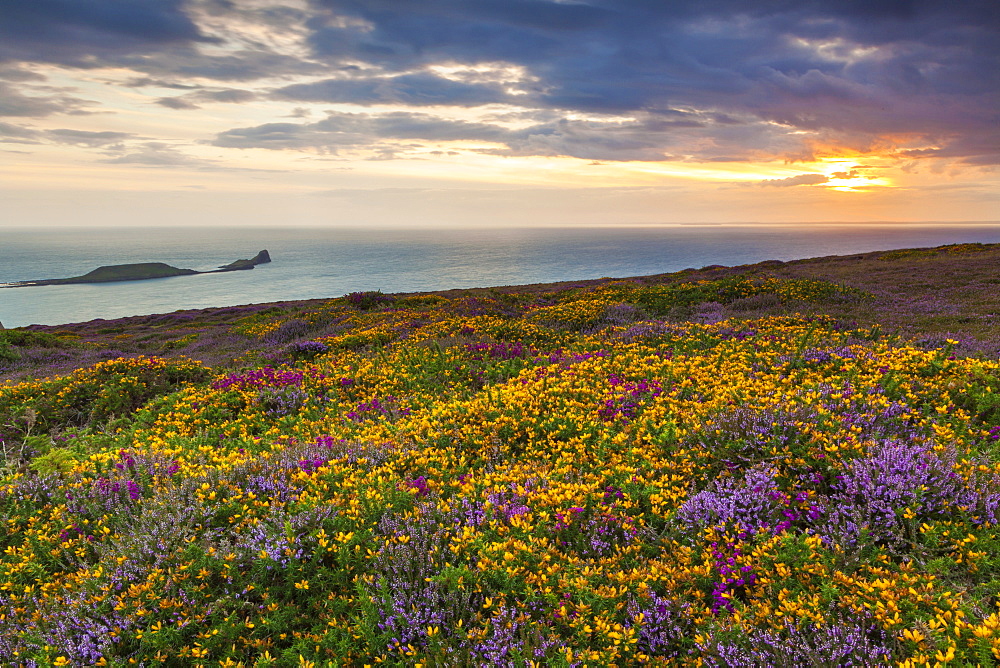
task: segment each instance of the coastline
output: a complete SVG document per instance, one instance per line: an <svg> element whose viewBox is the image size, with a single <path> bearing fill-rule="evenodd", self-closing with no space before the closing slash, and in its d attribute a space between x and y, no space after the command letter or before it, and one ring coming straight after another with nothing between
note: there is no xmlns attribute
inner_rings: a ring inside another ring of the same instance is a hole
<svg viewBox="0 0 1000 668"><path fill-rule="evenodd" d="M62 235L5 234L0 254L0 282L7 283L27 277L84 274L96 264L112 265L138 258L159 258L174 266L208 271L236 247L268 248L281 260L263 272L193 277L179 284L144 281L46 286L27 291L7 290L0 301L0 317L7 326L47 325L253 303L327 298L356 291L375 290L398 293L567 282L613 277L652 275L713 264L736 266L772 259L788 260L901 248L926 247L947 243L1000 241L1000 225L938 230L876 227L807 229L796 232L783 228L752 229L731 227L650 229L462 230L453 232L310 229L198 229L181 236L162 230L143 235L131 228L115 236L112 230Z"/></svg>

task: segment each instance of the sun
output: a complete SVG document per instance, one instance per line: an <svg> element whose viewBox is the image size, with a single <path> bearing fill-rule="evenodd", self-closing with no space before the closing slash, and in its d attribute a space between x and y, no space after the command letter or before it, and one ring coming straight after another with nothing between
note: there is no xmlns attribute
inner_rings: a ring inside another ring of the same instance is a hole
<svg viewBox="0 0 1000 668"><path fill-rule="evenodd" d="M821 186L825 189L851 193L868 192L875 188L890 187L894 185L890 179L878 174L880 167L873 164L863 164L852 158L833 157L820 159L818 167L829 180Z"/></svg>

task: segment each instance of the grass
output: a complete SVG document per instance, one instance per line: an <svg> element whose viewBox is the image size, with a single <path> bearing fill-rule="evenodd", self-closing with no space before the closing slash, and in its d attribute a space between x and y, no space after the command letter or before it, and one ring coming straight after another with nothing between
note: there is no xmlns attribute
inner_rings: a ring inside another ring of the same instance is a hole
<svg viewBox="0 0 1000 668"><path fill-rule="evenodd" d="M9 381L0 388L0 509L0 654L16 665L128 665L132 662L214 666L385 665L993 665L1000 657L1000 536L1000 370L993 293L978 289L997 279L997 247L966 245L568 284L407 295L356 293L345 297L0 331L0 365Z"/></svg>

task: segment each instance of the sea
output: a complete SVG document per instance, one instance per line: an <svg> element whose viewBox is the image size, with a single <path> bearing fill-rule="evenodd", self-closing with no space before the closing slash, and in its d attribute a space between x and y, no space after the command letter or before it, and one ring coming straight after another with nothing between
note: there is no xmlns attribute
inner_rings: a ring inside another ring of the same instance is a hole
<svg viewBox="0 0 1000 668"><path fill-rule="evenodd" d="M987 224L892 224L710 225L504 228L500 229L413 229L176 227L172 228L0 228L0 283L79 276L104 265L159 261L177 267L206 271L267 249L273 261L252 270L114 283L24 287L0 289L0 322L7 328L36 324L54 325L201 308L340 296L354 291L410 292L647 275L717 264L731 266L772 259L785 260L967 242L1000 243L1000 221Z"/></svg>

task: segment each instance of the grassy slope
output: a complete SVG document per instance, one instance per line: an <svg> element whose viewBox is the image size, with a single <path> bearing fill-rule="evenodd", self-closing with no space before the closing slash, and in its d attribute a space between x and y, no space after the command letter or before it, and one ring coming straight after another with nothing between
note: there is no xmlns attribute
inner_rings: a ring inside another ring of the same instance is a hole
<svg viewBox="0 0 1000 668"><path fill-rule="evenodd" d="M339 299L196 311L1 332L0 361L10 379L54 376L0 389L5 474L0 483L4 531L0 564L0 653L50 664L137 660L210 665L365 665L523 665L526 657L548 665L730 664L734 656L790 665L988 663L1000 658L1000 535L1000 411L996 319L999 246L967 246L686 271L651 277L389 297L370 292ZM217 367L217 374L194 362L139 358L140 354L196 357Z"/></svg>

